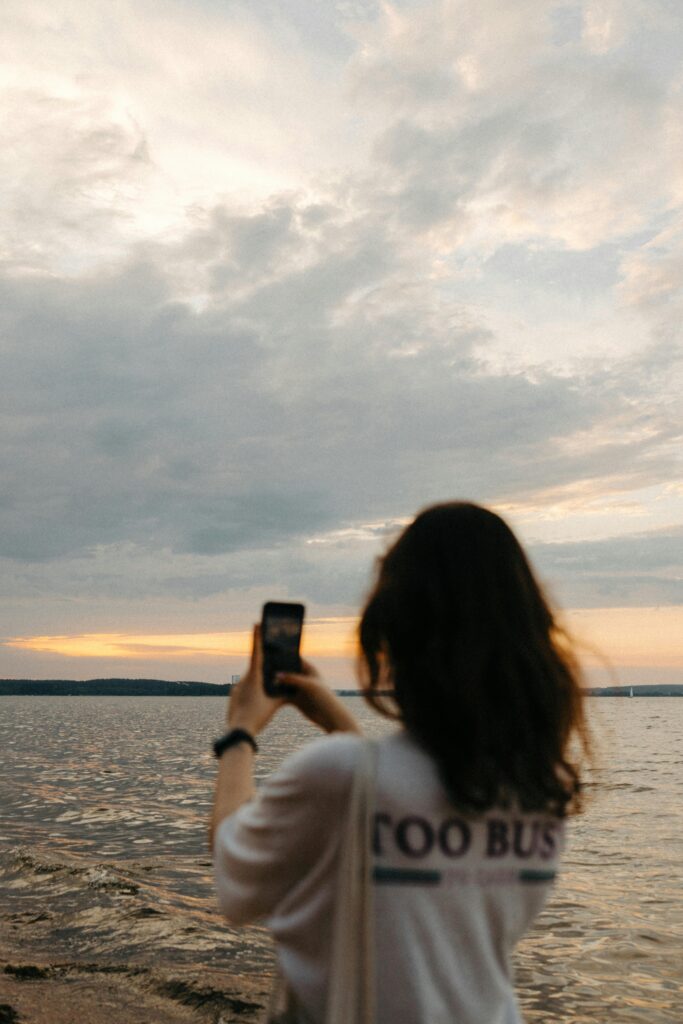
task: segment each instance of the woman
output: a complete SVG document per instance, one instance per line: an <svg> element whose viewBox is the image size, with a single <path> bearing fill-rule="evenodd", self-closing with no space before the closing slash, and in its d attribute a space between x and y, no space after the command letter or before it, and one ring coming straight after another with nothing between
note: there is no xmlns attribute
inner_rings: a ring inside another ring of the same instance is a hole
<svg viewBox="0 0 683 1024"><path fill-rule="evenodd" d="M512 948L541 909L557 869L566 814L579 809L580 772L568 752L574 738L589 750L576 662L515 537L499 516L474 504L452 503L427 508L409 525L384 557L360 621L361 675L372 706L397 718L400 728L379 742L373 836L377 1021L381 1024L512 1024L520 1020L510 979L509 958ZM316 740L292 756L255 793L252 780L253 751L251 741L286 701L267 697L262 689L260 641L256 630L251 665L229 701L228 727L239 731L221 759L212 826L217 889L221 908L232 924L265 919L276 939L281 968L308 1020L324 1021L332 921L339 894L335 888L341 825L361 742L357 722L306 663L302 675L285 674L281 681L296 688L289 701L333 737ZM392 702L378 690L393 688Z"/></svg>

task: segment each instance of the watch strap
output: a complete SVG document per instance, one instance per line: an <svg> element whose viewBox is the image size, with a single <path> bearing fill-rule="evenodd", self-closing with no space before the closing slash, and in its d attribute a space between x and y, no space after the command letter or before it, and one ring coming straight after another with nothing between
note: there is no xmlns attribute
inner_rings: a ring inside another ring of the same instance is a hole
<svg viewBox="0 0 683 1024"><path fill-rule="evenodd" d="M214 754L218 759L229 748L240 743L245 742L249 744L255 753L258 752L258 746L252 734L244 729L237 728L230 730L214 742L213 747Z"/></svg>

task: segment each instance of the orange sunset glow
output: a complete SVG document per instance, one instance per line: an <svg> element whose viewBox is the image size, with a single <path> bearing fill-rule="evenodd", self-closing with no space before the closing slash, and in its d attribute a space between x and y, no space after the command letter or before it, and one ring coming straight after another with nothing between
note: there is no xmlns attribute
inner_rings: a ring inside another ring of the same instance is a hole
<svg viewBox="0 0 683 1024"><path fill-rule="evenodd" d="M609 663L615 666L683 668L683 607L574 609L566 612L564 618L571 633L579 644L582 659L588 666ZM129 659L247 657L251 646L251 630L207 633L159 634L94 633L57 636L20 637L5 641L5 646L36 652L50 653L72 658L104 658ZM305 658L351 658L355 652L357 620L352 616L310 620L305 626L302 649Z"/></svg>
<svg viewBox="0 0 683 1024"><path fill-rule="evenodd" d="M251 648L252 635L251 630L224 632L184 634L156 634L146 635L110 633L99 633L75 635L22 637L6 641L5 645L29 651L58 654L73 658L117 658L121 659L186 658L198 658L222 656L247 657ZM314 619L305 625L302 650L305 657L315 658L352 656L355 649L355 618Z"/></svg>

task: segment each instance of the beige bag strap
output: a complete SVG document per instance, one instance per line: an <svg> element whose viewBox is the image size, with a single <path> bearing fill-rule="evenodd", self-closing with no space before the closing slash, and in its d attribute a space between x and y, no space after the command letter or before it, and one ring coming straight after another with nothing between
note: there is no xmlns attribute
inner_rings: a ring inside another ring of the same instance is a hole
<svg viewBox="0 0 683 1024"><path fill-rule="evenodd" d="M337 906L333 928L327 1007L324 1024L375 1024L374 928L371 841L377 755L377 743L366 739L361 745L353 777L345 830L343 834L338 878Z"/></svg>

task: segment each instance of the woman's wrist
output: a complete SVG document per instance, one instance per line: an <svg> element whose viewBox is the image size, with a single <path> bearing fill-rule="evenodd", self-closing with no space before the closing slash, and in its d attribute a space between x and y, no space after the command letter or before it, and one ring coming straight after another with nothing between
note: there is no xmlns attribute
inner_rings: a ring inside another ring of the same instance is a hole
<svg viewBox="0 0 683 1024"><path fill-rule="evenodd" d="M235 729L239 729L249 733L252 737L256 737L260 731L258 723L253 719L251 719L247 716L236 716L233 718L228 718L226 722L226 730L231 731Z"/></svg>
<svg viewBox="0 0 683 1024"><path fill-rule="evenodd" d="M246 729L240 728L230 728L226 733L215 741L213 745L213 750L216 757L220 758L224 752L237 745L243 744L248 746L252 749L254 753L258 753L258 745L252 733Z"/></svg>

